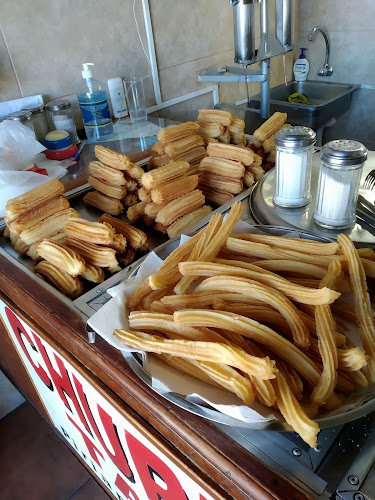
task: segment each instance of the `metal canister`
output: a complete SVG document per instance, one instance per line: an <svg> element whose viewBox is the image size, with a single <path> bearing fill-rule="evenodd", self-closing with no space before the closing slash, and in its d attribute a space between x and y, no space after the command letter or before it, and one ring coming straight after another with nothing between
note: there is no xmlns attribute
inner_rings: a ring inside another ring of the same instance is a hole
<svg viewBox="0 0 375 500"><path fill-rule="evenodd" d="M44 105L34 107L26 108L23 110L31 112L32 116L32 120L36 138L40 143L44 144L45 138L49 131L48 124L46 118L46 112L45 114L46 109Z"/></svg>

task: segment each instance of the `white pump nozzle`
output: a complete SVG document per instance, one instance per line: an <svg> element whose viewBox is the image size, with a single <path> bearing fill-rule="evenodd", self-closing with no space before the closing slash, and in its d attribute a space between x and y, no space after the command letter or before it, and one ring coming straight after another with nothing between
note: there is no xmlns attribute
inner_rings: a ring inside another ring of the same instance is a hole
<svg viewBox="0 0 375 500"><path fill-rule="evenodd" d="M89 66L93 66L95 64L93 63L82 63L84 69L82 72L82 77L86 79L90 78L92 77L92 73L90 69L89 70Z"/></svg>

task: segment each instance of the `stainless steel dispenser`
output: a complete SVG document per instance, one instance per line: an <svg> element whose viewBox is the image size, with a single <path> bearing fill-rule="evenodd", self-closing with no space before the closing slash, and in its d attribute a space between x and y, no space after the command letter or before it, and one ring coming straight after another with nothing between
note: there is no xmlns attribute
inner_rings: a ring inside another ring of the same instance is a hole
<svg viewBox="0 0 375 500"><path fill-rule="evenodd" d="M239 64L247 65L251 63L256 56L255 43L255 34L254 3L259 3L260 0L230 0L233 7L234 42L235 46L235 56L234 61Z"/></svg>
<svg viewBox="0 0 375 500"><path fill-rule="evenodd" d="M270 78L270 58L284 54L289 51L293 50L294 32L294 20L295 0L276 0L275 16L271 31L269 0L228 0L233 9L234 43L235 55L234 62L243 66L242 68L232 67L211 68L201 73L198 77L199 81L212 82L245 82L254 81L261 83L261 105L260 110L250 109L245 110L260 113L261 118L268 118L270 111L269 100ZM255 38L256 20L259 16L260 22L260 39L259 48L255 47ZM255 63L260 63L260 70L251 70L246 67ZM260 12L255 12L255 6L260 3ZM215 103L215 107L221 107L220 103Z"/></svg>

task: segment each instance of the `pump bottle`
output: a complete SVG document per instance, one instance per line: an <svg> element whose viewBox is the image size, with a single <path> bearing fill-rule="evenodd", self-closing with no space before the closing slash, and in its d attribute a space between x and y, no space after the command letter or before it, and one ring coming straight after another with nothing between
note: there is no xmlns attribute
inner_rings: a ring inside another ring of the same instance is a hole
<svg viewBox="0 0 375 500"><path fill-rule="evenodd" d="M299 57L294 64L294 72L295 80L298 81L306 81L309 71L309 63L304 54L304 51L308 49L305 48L300 48L301 53L300 53Z"/></svg>
<svg viewBox="0 0 375 500"><path fill-rule="evenodd" d="M92 63L83 63L83 69L82 74L83 80L78 90L78 101L81 111L87 139L91 142L95 142L109 138L113 135L113 126L110 114L106 89L104 84L92 77L92 73L89 67L95 65Z"/></svg>

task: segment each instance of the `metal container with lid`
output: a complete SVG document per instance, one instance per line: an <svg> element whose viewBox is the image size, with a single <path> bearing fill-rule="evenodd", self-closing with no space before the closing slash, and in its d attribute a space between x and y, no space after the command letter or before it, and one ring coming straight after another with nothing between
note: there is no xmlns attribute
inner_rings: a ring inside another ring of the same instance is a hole
<svg viewBox="0 0 375 500"><path fill-rule="evenodd" d="M311 199L310 189L312 157L316 135L314 131L308 127L298 126L281 128L275 135L276 157L275 161L276 165L276 185L275 194L273 198L274 203L283 207L300 207L308 204Z"/></svg>
<svg viewBox="0 0 375 500"><path fill-rule="evenodd" d="M44 105L33 107L26 107L23 111L27 111L31 112L32 116L32 120L36 138L40 143L44 144L45 136L49 133L49 129L46 118L46 112L45 114L46 109Z"/></svg>
<svg viewBox="0 0 375 500"><path fill-rule="evenodd" d="M367 158L367 150L361 143L351 140L334 140L324 145L320 156L321 166L318 185L316 209L313 216L315 222L324 227L329 228L341 229L350 227L354 225L356 220L356 207L361 176L364 164Z"/></svg>
<svg viewBox="0 0 375 500"><path fill-rule="evenodd" d="M71 106L71 102L63 99L57 99L47 103L46 108L50 115L53 123L56 130L64 130L69 132L72 136L75 143L79 143L80 141L77 134L75 123L73 118Z"/></svg>
<svg viewBox="0 0 375 500"><path fill-rule="evenodd" d="M31 111L26 110L22 110L20 111L14 112L8 115L7 115L6 119L9 120L14 120L19 121L25 126L32 130L35 133L34 128L32 120L32 115Z"/></svg>

